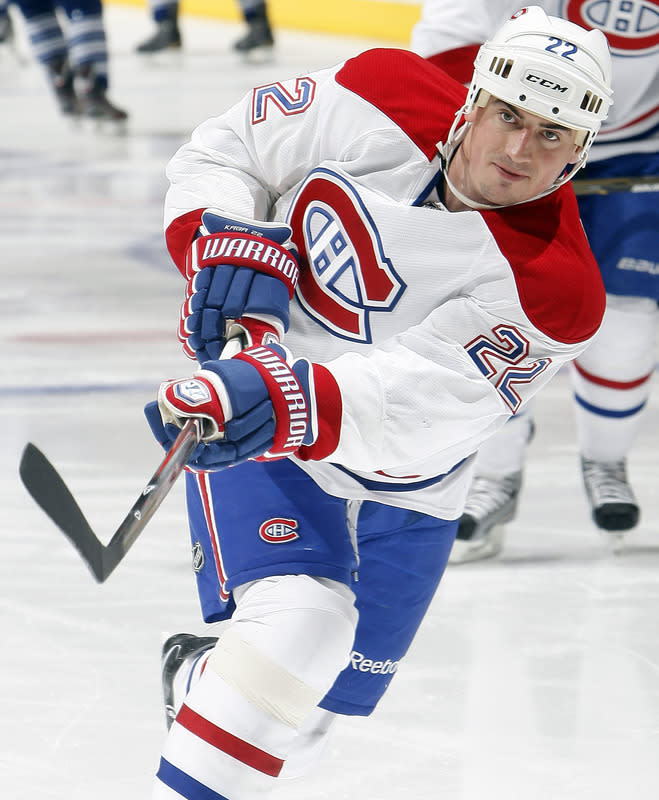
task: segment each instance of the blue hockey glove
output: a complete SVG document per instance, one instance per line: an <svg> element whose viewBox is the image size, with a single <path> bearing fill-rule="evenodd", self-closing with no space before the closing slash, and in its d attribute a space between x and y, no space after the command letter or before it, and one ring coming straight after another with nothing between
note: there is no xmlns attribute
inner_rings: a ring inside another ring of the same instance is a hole
<svg viewBox="0 0 659 800"><path fill-rule="evenodd" d="M299 272L296 252L290 238L292 231L288 225L225 217L219 212L208 208L202 215L202 235L194 240L186 256L186 299L181 310L179 337L188 356L201 362L218 359L224 350L227 340L240 338L240 348L280 341L289 324L289 304L295 290Z"/></svg>
<svg viewBox="0 0 659 800"><path fill-rule="evenodd" d="M269 460L283 458L298 452L301 447L314 445L318 433L317 414L312 364L302 358L290 365L286 358L291 356L282 347L275 345L271 347L257 346L246 350L231 359L207 361L192 378L164 382L160 387L157 401L146 405L145 413L153 434L166 449L170 448L180 429L191 416L202 420L202 439L187 465L199 470L214 470L230 466L249 459Z"/></svg>

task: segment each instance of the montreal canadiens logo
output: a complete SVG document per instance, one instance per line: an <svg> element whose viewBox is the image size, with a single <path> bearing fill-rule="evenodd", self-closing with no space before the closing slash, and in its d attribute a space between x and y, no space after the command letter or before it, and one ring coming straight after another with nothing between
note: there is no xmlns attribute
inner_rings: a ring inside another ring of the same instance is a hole
<svg viewBox="0 0 659 800"><path fill-rule="evenodd" d="M589 29L598 28L604 32L614 53L627 56L640 55L659 50L659 0L564 0L564 14L570 21Z"/></svg>
<svg viewBox="0 0 659 800"><path fill-rule="evenodd" d="M385 254L379 232L369 212L355 187L341 176L328 170L320 168L310 173L293 203L289 221L299 248L301 270L297 293L299 301L308 314L338 337L362 343L372 342L370 321L371 313L392 311L405 289L405 284L396 273L390 260Z"/></svg>
<svg viewBox="0 0 659 800"><path fill-rule="evenodd" d="M259 535L261 539L267 542L276 544L288 542L295 540L299 538L298 529L298 523L295 519L278 518L274 518L264 521L259 528Z"/></svg>

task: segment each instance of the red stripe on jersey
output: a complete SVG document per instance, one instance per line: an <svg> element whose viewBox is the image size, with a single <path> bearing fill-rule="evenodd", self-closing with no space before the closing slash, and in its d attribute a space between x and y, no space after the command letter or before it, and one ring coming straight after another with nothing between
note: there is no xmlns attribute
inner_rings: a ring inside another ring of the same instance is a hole
<svg viewBox="0 0 659 800"><path fill-rule="evenodd" d="M219 582L219 596L221 601L225 602L230 598L230 593L225 589L226 579L226 573L224 569L222 558L218 531L216 526L213 508L213 504L209 473L205 472L196 473L196 478L204 513L204 517L209 534L209 538L213 549L213 555Z"/></svg>
<svg viewBox="0 0 659 800"><path fill-rule="evenodd" d="M641 115L616 127L607 127L605 123L599 131L597 141L602 137L610 134L617 133L638 124L644 120L658 113L659 113L659 105L658 105Z"/></svg>
<svg viewBox="0 0 659 800"><path fill-rule="evenodd" d="M183 276L185 277L185 262L187 252L201 224L201 215L205 209L197 209L181 216L172 221L166 230L165 235L166 245L172 259Z"/></svg>
<svg viewBox="0 0 659 800"><path fill-rule="evenodd" d="M603 378L587 371L575 360L574 364L578 373L588 381L597 385L618 390L631 390L647 382L652 376L652 372L640 378L630 381L616 381Z"/></svg>
<svg viewBox="0 0 659 800"><path fill-rule="evenodd" d="M217 726L184 704L177 715L176 722L194 734L222 752L256 770L273 777L277 777L282 769L284 761L275 757Z"/></svg>
<svg viewBox="0 0 659 800"><path fill-rule="evenodd" d="M358 95L388 116L422 151L430 161L436 155L438 142L445 140L457 110L463 106L466 98L466 90L464 86L419 56L408 51L391 48L376 48L347 61L337 74L336 79L340 85Z"/></svg>
<svg viewBox="0 0 659 800"><path fill-rule="evenodd" d="M428 57L427 60L435 66L443 70L456 80L463 84L470 84L473 76L474 66L474 62L480 46L479 44L472 44L461 47L458 47L448 51L438 53Z"/></svg>
<svg viewBox="0 0 659 800"><path fill-rule="evenodd" d="M601 324L605 306L605 293L599 269L587 241L580 219L575 195L571 186L566 184L555 192L532 202L495 210L481 212L500 249L513 271L521 305L534 326L555 340L566 343L580 342L590 338Z"/></svg>

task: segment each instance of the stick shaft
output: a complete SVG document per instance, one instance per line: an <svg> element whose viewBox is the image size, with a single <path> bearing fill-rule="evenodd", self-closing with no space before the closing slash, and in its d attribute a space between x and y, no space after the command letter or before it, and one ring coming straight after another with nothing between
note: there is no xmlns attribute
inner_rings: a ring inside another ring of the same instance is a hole
<svg viewBox="0 0 659 800"><path fill-rule="evenodd" d="M164 459L112 537L106 549L115 562L113 568L120 562L142 532L146 525L163 501L178 478L199 440L199 427L195 420L190 419L183 428Z"/></svg>

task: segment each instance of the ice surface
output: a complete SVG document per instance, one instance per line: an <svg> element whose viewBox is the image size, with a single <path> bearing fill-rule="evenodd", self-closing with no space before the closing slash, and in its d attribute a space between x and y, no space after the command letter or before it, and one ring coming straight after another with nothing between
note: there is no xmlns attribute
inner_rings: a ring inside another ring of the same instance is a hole
<svg viewBox="0 0 659 800"><path fill-rule="evenodd" d="M252 86L338 62L373 43L282 31L275 63L247 68L229 50L238 26L183 18L184 51L139 59L133 47L152 30L146 11L109 6L106 10L111 48L111 98L131 112L129 136L102 138L68 127L58 115L39 68L0 50L2 125L0 136L0 299L2 447L0 451L1 536L0 541L0 797L15 800L138 800L147 799L165 730L159 684L159 647L164 634L182 630L202 632L191 571L181 484L176 486L122 565L104 586L97 586L68 542L32 502L18 480L18 460L27 440L42 448L64 476L99 535L110 538L162 456L141 414L162 379L188 374L191 364L181 354L174 334L182 288L162 243L161 218L165 163L198 122L223 110ZM656 393L648 410L646 432L630 458L630 472L644 515L621 556L612 556L590 521L581 486L568 379L561 374L537 401L538 433L531 447L519 517L509 528L505 553L498 561L450 568L416 642L376 713L369 719L342 719L323 763L309 780L283 785L276 798L498 800L655 800L659 795L659 425Z"/></svg>

